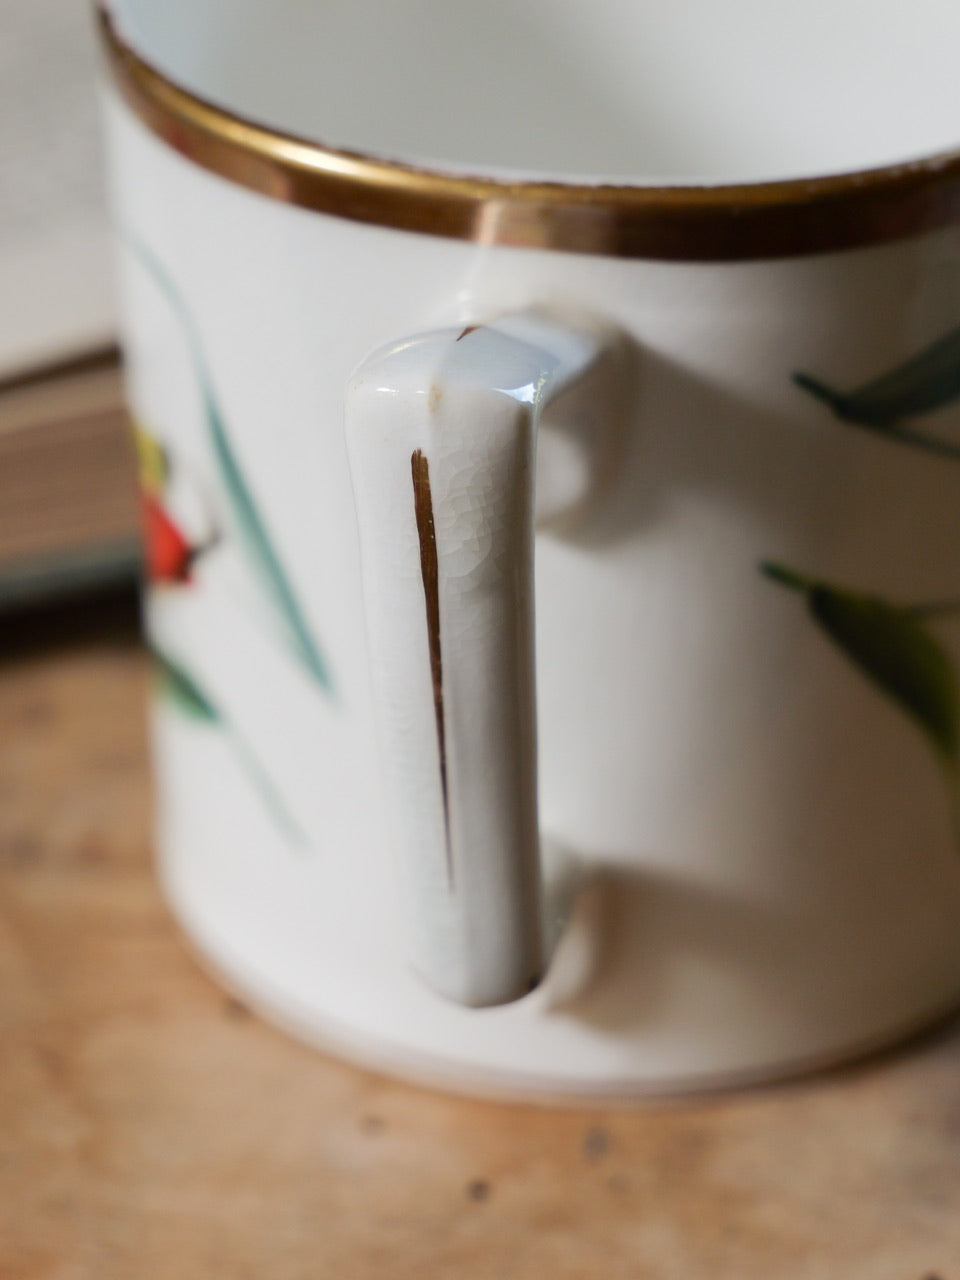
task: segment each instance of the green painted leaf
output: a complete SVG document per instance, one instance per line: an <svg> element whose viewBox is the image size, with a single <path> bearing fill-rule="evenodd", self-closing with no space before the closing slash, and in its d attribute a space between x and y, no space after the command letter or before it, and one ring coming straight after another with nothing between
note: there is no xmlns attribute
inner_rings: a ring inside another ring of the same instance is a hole
<svg viewBox="0 0 960 1280"><path fill-rule="evenodd" d="M922 730L942 759L955 766L960 746L960 720L957 679L952 660L927 629L921 615L912 608L890 603L877 596L849 591L806 576L778 564L767 563L760 567L770 578L805 595L809 611L819 626L856 666L906 712Z"/></svg>
<svg viewBox="0 0 960 1280"><path fill-rule="evenodd" d="M161 695L166 697L181 710L192 718L212 724L221 724L221 715L190 674L181 666L166 655L154 648L152 652L158 676Z"/></svg>
<svg viewBox="0 0 960 1280"><path fill-rule="evenodd" d="M287 809L255 752L204 692L195 679L184 667L153 646L151 650L159 679L159 692L183 713L195 720L218 728L225 736L226 740L268 813L289 844L306 848L307 842L301 829Z"/></svg>
<svg viewBox="0 0 960 1280"><path fill-rule="evenodd" d="M850 392L839 392L807 373L794 373L794 382L829 405L839 417L862 425L880 428L893 426L904 418L932 411L960 397L960 326L944 335L894 369Z"/></svg>
<svg viewBox="0 0 960 1280"><path fill-rule="evenodd" d="M181 295L163 268L147 248L134 239L130 239L131 247L171 304L181 323L200 390L206 426L238 532L267 595L284 625L293 651L322 687L331 690L332 684L327 665L307 624L298 601L281 563L231 442L196 327Z"/></svg>

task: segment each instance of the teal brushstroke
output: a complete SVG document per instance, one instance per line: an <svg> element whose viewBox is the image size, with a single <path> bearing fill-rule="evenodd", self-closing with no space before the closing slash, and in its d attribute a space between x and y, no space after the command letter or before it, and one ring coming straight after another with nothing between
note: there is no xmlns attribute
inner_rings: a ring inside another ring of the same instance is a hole
<svg viewBox="0 0 960 1280"><path fill-rule="evenodd" d="M160 693L175 707L189 718L219 730L224 736L244 772L257 792L264 807L289 845L306 849L308 842L302 830L289 812L254 751L221 709L200 686L195 676L154 645L150 646L158 677Z"/></svg>
<svg viewBox="0 0 960 1280"><path fill-rule="evenodd" d="M270 599L287 628L294 653L325 691L332 692L333 684L328 665L307 624L298 601L277 554L232 446L196 326L181 294L152 252L137 239L127 235L127 243L167 299L181 323L200 391L208 432L241 537Z"/></svg>

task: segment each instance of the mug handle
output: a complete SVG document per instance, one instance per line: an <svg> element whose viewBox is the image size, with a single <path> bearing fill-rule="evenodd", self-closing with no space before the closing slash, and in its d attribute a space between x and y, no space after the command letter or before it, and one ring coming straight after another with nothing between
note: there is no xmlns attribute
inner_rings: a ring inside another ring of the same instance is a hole
<svg viewBox="0 0 960 1280"><path fill-rule="evenodd" d="M346 430L359 530L368 643L389 821L407 907L414 968L432 989L460 1004L476 1007L508 1003L537 986L547 965L537 800L533 583L535 439L538 420L546 403L588 373L615 339L609 330L523 311L492 324L428 333L404 339L372 354L353 377L347 396Z"/></svg>

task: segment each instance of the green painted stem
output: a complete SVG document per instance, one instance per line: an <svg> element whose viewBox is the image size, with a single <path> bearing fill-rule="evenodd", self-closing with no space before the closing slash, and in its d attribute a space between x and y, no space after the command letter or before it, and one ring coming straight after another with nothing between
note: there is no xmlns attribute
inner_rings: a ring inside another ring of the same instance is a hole
<svg viewBox="0 0 960 1280"><path fill-rule="evenodd" d="M211 443L235 517L238 530L259 573L261 580L279 615L286 624L293 650L309 672L328 693L333 692L333 683L326 663L308 625L282 565L232 446L204 354L201 340L192 317L180 293L152 252L133 235L125 237L131 249L166 298L181 324L200 393Z"/></svg>
<svg viewBox="0 0 960 1280"><path fill-rule="evenodd" d="M194 676L155 645L150 646L161 683L160 687L181 712L197 722L222 733L267 810L289 843L303 849L309 844L302 830L287 809L256 754L219 705L213 701Z"/></svg>
<svg viewBox="0 0 960 1280"><path fill-rule="evenodd" d="M239 762L256 789L264 806L269 812L275 824L281 829L289 844L302 851L307 849L309 843L304 833L287 808L253 750L231 722L224 721L223 726L227 739Z"/></svg>

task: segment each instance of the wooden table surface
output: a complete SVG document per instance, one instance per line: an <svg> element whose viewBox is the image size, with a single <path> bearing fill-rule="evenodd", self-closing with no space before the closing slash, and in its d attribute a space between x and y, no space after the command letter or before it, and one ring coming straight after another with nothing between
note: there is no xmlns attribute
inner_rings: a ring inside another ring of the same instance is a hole
<svg viewBox="0 0 960 1280"><path fill-rule="evenodd" d="M678 1104L611 1110L553 1110L469 1102L405 1086L324 1057L265 1024L219 990L198 968L159 896L150 870L149 787L142 709L147 673L127 607L91 606L70 622L0 621L0 1280L592 1280L960 1280L960 1024L945 1028L897 1054L797 1085Z"/></svg>

